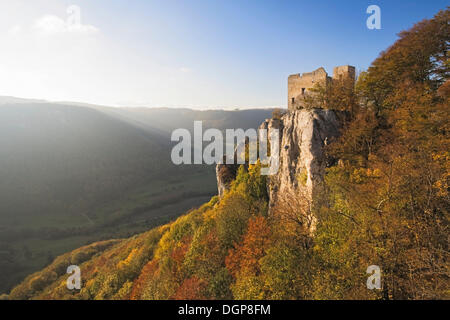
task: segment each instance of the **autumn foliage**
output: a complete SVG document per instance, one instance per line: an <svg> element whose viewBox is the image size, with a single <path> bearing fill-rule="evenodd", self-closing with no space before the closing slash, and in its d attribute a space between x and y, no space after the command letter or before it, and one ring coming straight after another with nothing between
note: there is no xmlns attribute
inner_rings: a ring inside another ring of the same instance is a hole
<svg viewBox="0 0 450 320"><path fill-rule="evenodd" d="M310 200L300 195L269 215L266 177L260 175L260 165L241 166L230 190L219 200L216 196L201 207L186 214L171 223L128 239L105 241L81 248L59 257L45 269L28 277L10 293L9 299L448 299L450 285L448 236L450 199L449 192L450 165L449 76L450 10L440 11L432 20L425 20L399 35L399 40L379 56L366 71L361 74L356 84L337 83L321 92L322 106L342 111L344 126L341 137L325 148L331 164L327 170L322 193ZM71 263L81 266L83 283L81 291L69 291L66 287L66 269ZM382 270L382 290L368 290L366 269L370 265L379 265ZM313 235L306 232L313 221L317 227Z"/></svg>

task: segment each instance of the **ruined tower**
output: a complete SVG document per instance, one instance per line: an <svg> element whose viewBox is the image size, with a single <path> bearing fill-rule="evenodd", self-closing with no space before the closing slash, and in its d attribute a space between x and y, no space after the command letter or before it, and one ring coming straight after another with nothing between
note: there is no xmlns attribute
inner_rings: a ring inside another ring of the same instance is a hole
<svg viewBox="0 0 450 320"><path fill-rule="evenodd" d="M355 67L348 65L338 66L333 69L333 77L329 77L323 66L314 71L307 73L290 75L288 78L288 110L292 110L301 109L304 105L305 97L313 93L309 90L319 83L324 85L328 82L348 77L354 80L355 78Z"/></svg>
<svg viewBox="0 0 450 320"><path fill-rule="evenodd" d="M343 65L345 66L340 66L334 67L333 72L333 79L340 79L348 77L354 80L355 78L355 67L348 65Z"/></svg>

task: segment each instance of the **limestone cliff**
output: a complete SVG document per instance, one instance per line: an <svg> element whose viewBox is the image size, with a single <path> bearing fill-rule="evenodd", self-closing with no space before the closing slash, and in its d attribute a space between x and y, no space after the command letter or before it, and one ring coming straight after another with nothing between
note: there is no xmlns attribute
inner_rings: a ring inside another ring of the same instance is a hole
<svg viewBox="0 0 450 320"><path fill-rule="evenodd" d="M277 173L268 177L269 210L273 212L283 203L290 202L293 206L292 200L301 198L307 201L320 191L320 187L327 163L324 152L324 146L339 135L340 124L335 111L322 109L301 110L290 111L279 119L267 119L261 124L260 128L269 130L278 129L280 133L280 165ZM222 196L235 176L237 166L218 165L216 169L218 184L219 196ZM314 220L309 228L314 229Z"/></svg>
<svg viewBox="0 0 450 320"><path fill-rule="evenodd" d="M268 182L269 203L271 212L275 211L281 204L288 203L292 206L298 205L302 199L310 204L313 196L320 191L327 162L323 147L339 134L340 123L334 110L316 109L309 110L303 109L286 113L280 120L268 119L260 126L269 130L275 128L280 130L280 166L277 174L269 176ZM310 228L314 230L315 219L312 219Z"/></svg>

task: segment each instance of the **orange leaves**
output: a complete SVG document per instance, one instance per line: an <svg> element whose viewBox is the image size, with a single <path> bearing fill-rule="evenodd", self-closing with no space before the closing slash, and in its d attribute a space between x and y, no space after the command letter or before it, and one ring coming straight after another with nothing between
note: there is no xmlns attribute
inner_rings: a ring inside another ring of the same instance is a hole
<svg viewBox="0 0 450 320"><path fill-rule="evenodd" d="M176 300L203 300L207 299L205 292L207 286L207 282L195 276L191 278L185 279L172 298Z"/></svg>
<svg viewBox="0 0 450 320"><path fill-rule="evenodd" d="M142 294L146 284L155 274L158 271L159 265L157 260L152 260L146 264L142 270L141 274L139 276L135 282L134 282L130 297L131 300L137 300L141 299Z"/></svg>
<svg viewBox="0 0 450 320"><path fill-rule="evenodd" d="M181 242L177 244L177 245L173 250L171 254L171 258L174 260L177 265L181 265L183 262L186 254L190 246L192 240L192 236L185 236L187 237L183 238Z"/></svg>
<svg viewBox="0 0 450 320"><path fill-rule="evenodd" d="M271 231L265 218L261 216L258 216L250 219L247 231L241 244L235 245L235 249L230 250L228 255L225 260L226 267L235 278L239 272L240 273L256 275L260 273L259 260L265 255L265 251L269 246L271 242Z"/></svg>

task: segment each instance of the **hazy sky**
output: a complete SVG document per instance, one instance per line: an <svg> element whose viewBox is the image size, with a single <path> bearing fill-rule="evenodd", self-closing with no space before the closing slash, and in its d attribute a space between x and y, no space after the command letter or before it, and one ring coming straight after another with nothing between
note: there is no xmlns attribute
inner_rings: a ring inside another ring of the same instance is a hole
<svg viewBox="0 0 450 320"><path fill-rule="evenodd" d="M320 1L206 0L202 1L102 0L0 0L0 95L45 99L56 101L76 101L119 106L132 106L243 107L286 106L287 78L288 74L311 71L323 65L330 74L335 65L353 64L358 70L366 69L379 53L395 41L397 33L424 18L431 18L438 10L446 7L448 0L418 1ZM381 9L381 30L370 30L366 27L367 7L376 3ZM69 5L77 5L81 10L81 24L77 23L75 10L68 12Z"/></svg>

